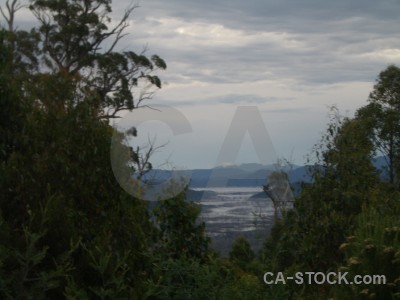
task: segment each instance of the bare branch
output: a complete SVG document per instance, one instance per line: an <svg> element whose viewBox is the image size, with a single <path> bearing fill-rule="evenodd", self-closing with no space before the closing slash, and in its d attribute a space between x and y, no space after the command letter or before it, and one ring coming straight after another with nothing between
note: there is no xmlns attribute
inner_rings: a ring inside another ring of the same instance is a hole
<svg viewBox="0 0 400 300"><path fill-rule="evenodd" d="M6 1L6 5L8 16L6 14L2 8L1 6L0 8L0 12L6 21L8 26L8 30L11 32L14 32L14 23L15 15L17 11L24 7L18 0L13 0L10 5L10 1L8 0Z"/></svg>
<svg viewBox="0 0 400 300"><path fill-rule="evenodd" d="M103 40L104 40L113 35L115 35L116 36L113 42L109 48L106 52L107 53L111 53L120 39L121 39L128 34L127 33L123 34L123 31L129 26L127 22L127 21L133 10L139 7L139 5L132 5L126 9L122 18L120 21L109 33L105 34Z"/></svg>
<svg viewBox="0 0 400 300"><path fill-rule="evenodd" d="M142 108L148 108L152 110L154 110L160 112L162 111L160 110L155 108L148 105L144 105L144 106L139 107Z"/></svg>
<svg viewBox="0 0 400 300"><path fill-rule="evenodd" d="M121 118L120 116L116 116L112 114L113 115L108 115L109 114L105 115L101 115L96 117L97 120L108 119L112 119Z"/></svg>
<svg viewBox="0 0 400 300"><path fill-rule="evenodd" d="M136 170L140 177L151 170L152 166L150 162L150 158L160 149L166 146L168 144L167 143L157 146L155 146L155 142L156 138L155 137L151 140L150 141L150 137L148 137L148 144L142 148L138 147L137 148L138 161L136 162L137 168L137 170Z"/></svg>

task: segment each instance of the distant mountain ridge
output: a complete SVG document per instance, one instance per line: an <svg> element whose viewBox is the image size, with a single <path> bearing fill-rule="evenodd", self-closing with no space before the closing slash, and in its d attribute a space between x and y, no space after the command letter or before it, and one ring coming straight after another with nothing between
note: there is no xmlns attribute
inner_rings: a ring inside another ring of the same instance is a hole
<svg viewBox="0 0 400 300"><path fill-rule="evenodd" d="M190 179L190 188L221 187L229 186L230 187L252 187L261 186L267 183L268 176L277 169L276 165L264 165L256 163L247 163L239 165L220 166L208 169L179 170L175 171L179 175ZM292 165L294 166L281 168L288 173L289 180L292 185L300 186L301 182L310 183L312 180L309 170L312 167L307 165L303 166ZM173 171L167 170L154 169L144 175L142 179L155 184L166 180L170 178ZM372 162L376 169L381 172L381 177L385 178L385 168L387 164L385 158L381 156L373 159Z"/></svg>
<svg viewBox="0 0 400 300"><path fill-rule="evenodd" d="M250 187L261 186L267 183L267 178L272 172L276 170L276 167L272 165L264 165L253 163L236 166L218 167L210 169L197 169L176 171L179 175L190 178L190 188L219 187L227 186L232 187ZM142 179L156 183L164 181L171 177L172 171L168 170L152 170L143 176ZM306 173L307 166L294 166L288 173L291 182L298 181L303 181L308 182L312 179Z"/></svg>

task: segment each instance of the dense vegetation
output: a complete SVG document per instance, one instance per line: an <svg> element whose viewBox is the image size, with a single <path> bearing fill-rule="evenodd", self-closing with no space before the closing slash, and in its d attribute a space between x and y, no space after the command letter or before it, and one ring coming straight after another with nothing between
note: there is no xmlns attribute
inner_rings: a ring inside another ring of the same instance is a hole
<svg viewBox="0 0 400 300"><path fill-rule="evenodd" d="M304 186L292 209L288 211L278 220L260 252L255 254L244 237L236 240L228 258L221 258L209 248L209 239L205 236L204 225L198 222L200 207L186 200L185 192L149 207L148 203L126 193L116 182L110 163L110 145L113 131L108 122L121 111L139 108L151 94L151 88L161 88L161 82L154 71L166 69L166 64L159 56L115 51L115 46L123 36L127 18L134 7L128 9L117 26L109 29L110 0L41 0L31 1L30 8L39 21L39 26L29 31L15 30L14 15L19 7L17 1L12 0L3 11L8 25L0 34L0 299L349 299L400 299L400 85L400 69L393 65L381 72L366 106L359 109L354 118L343 118L333 109L332 119L320 144L315 148L316 166L310 170L314 181ZM383 274L387 276L387 285L346 285L288 284L266 285L263 281L264 272L282 272L289 276L298 272L315 271L327 273L347 270L350 275ZM122 156L120 168L130 172L140 154L131 151L129 156ZM387 169L377 170L371 163L377 154L387 159Z"/></svg>

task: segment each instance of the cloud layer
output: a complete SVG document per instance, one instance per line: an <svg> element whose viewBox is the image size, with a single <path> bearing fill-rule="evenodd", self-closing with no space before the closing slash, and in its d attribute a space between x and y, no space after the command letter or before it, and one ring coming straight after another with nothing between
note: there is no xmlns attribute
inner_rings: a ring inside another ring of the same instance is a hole
<svg viewBox="0 0 400 300"><path fill-rule="evenodd" d="M189 166L211 166L218 152L219 144L229 125L229 118L238 105L253 105L259 107L278 154L285 157L294 154L296 164L304 162L303 158L318 140L328 121L328 106L336 104L343 113L351 116L358 107L364 105L378 73L390 64L400 62L400 41L398 29L400 18L400 3L391 0L375 1L350 1L340 0L332 2L313 0L221 0L215 1L143 0L139 9L134 12L130 36L125 42L124 47L139 48L147 44L152 52L158 53L168 62L168 71L160 75L167 83L156 97L155 102L173 105L181 109L195 125L192 137L187 137L178 144L170 143L179 160ZM202 156L189 157L191 146L202 140ZM239 161L251 161L256 157L244 149ZM117 8L129 3L120 1Z"/></svg>

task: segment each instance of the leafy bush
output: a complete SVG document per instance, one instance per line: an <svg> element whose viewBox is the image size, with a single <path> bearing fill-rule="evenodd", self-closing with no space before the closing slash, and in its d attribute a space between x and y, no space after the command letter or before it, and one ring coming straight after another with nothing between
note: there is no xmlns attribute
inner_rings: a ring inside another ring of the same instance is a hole
<svg viewBox="0 0 400 300"><path fill-rule="evenodd" d="M385 275L387 284L379 285L368 284L339 287L335 289L335 295L355 299L387 299L400 297L400 221L399 217L400 209L399 195L397 194L386 196L381 192L378 203L376 199L374 204L365 208L358 218L358 226L352 235L347 237L346 241L340 246L340 250L346 255L342 266L339 270L349 272L349 278L354 278L355 275Z"/></svg>

